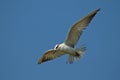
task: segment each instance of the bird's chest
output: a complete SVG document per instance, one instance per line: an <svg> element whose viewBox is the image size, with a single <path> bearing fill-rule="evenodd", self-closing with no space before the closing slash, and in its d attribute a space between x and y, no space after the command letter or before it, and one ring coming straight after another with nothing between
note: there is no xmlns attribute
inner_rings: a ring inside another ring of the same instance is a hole
<svg viewBox="0 0 120 80"><path fill-rule="evenodd" d="M65 53L71 53L75 52L75 49L64 44L62 44L59 46L59 50Z"/></svg>

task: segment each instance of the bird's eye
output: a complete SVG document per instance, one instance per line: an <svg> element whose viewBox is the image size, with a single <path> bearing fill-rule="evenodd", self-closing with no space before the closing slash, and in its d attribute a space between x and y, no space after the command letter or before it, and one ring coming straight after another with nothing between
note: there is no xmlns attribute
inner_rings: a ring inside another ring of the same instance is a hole
<svg viewBox="0 0 120 80"><path fill-rule="evenodd" d="M59 44L58 44L53 48L56 49L59 47Z"/></svg>

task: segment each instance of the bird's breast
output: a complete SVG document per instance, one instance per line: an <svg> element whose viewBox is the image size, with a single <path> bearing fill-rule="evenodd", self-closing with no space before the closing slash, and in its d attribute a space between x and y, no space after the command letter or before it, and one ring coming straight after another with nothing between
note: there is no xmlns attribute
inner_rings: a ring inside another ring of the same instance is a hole
<svg viewBox="0 0 120 80"><path fill-rule="evenodd" d="M63 43L61 44L60 45L58 49L63 52L66 53L74 53L75 51L75 49Z"/></svg>

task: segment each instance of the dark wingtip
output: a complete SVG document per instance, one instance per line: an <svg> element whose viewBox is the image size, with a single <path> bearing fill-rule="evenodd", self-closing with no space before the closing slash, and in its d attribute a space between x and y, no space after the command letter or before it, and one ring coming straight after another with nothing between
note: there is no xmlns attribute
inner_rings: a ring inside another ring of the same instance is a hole
<svg viewBox="0 0 120 80"><path fill-rule="evenodd" d="M51 60L52 59L42 57L41 59L40 57L40 61L39 59L38 64L40 64L47 61Z"/></svg>
<svg viewBox="0 0 120 80"><path fill-rule="evenodd" d="M41 64L43 62L39 62L36 64Z"/></svg>
<svg viewBox="0 0 120 80"><path fill-rule="evenodd" d="M97 12L101 10L101 8L99 8L96 10Z"/></svg>
<svg viewBox="0 0 120 80"><path fill-rule="evenodd" d="M38 62L38 64L41 64L43 62Z"/></svg>
<svg viewBox="0 0 120 80"><path fill-rule="evenodd" d="M95 15L99 10L100 12L101 8L99 8L94 11L93 12Z"/></svg>
<svg viewBox="0 0 120 80"><path fill-rule="evenodd" d="M99 8L95 10L96 13L100 11L102 9L100 8Z"/></svg>
<svg viewBox="0 0 120 80"><path fill-rule="evenodd" d="M42 63L42 59L40 59L37 64L41 64Z"/></svg>

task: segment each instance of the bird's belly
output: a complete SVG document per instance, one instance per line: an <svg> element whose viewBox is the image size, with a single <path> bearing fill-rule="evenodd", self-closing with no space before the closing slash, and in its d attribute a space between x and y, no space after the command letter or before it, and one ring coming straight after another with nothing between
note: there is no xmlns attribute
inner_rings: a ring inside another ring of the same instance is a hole
<svg viewBox="0 0 120 80"><path fill-rule="evenodd" d="M65 53L71 54L75 53L75 49L64 44L62 44L59 49L61 51Z"/></svg>

